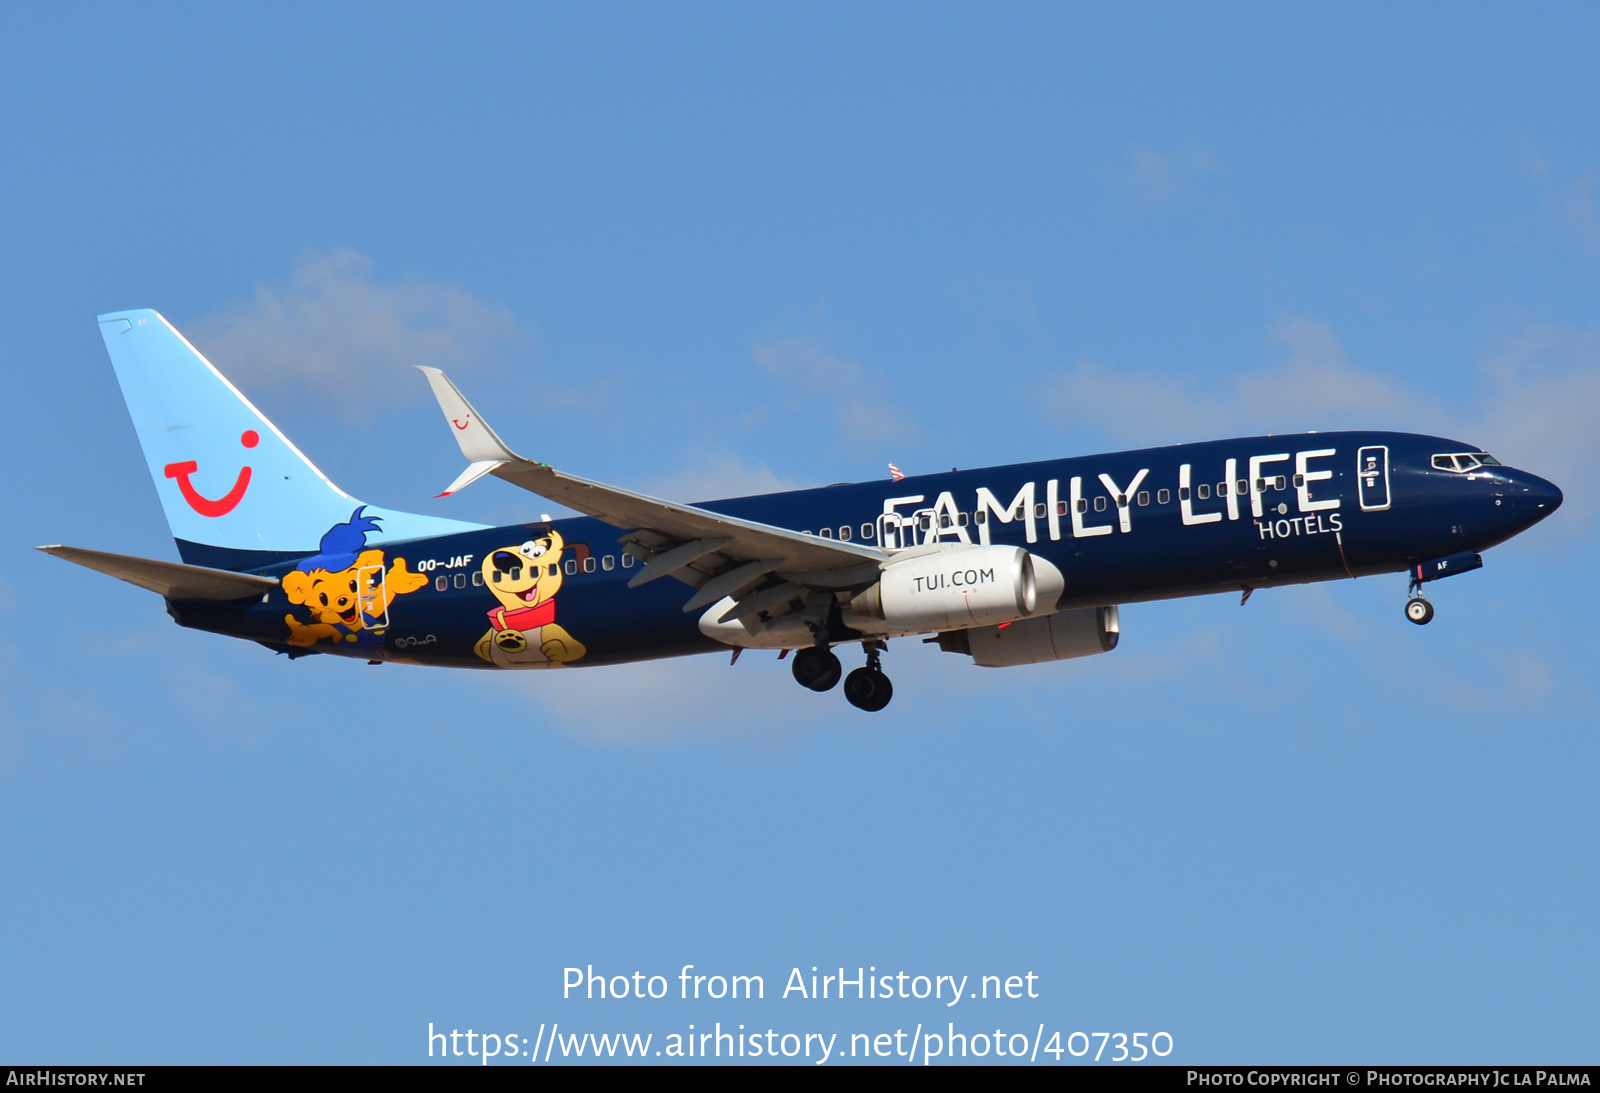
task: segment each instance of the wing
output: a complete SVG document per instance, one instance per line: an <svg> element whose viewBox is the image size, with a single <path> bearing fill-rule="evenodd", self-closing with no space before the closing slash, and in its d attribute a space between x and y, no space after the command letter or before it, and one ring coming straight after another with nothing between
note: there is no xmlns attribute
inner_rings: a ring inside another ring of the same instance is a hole
<svg viewBox="0 0 1600 1093"><path fill-rule="evenodd" d="M807 606L825 605L826 593L864 588L876 581L889 553L876 547L827 539L660 499L575 476L516 455L493 431L448 378L438 369L421 367L470 466L440 496L454 493L488 473L627 532L619 538L625 551L645 563L628 584L632 588L669 575L697 590L682 606L686 613L730 597L736 602L719 617L724 622L766 614L770 619Z"/></svg>

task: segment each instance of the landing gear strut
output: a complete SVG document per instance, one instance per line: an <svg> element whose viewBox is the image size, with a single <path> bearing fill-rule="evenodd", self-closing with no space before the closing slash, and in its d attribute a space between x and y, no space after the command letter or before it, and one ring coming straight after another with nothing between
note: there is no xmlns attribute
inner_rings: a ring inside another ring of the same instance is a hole
<svg viewBox="0 0 1600 1093"><path fill-rule="evenodd" d="M880 641L864 641L863 645L868 657L867 665L851 672L845 682L845 694L848 701L854 706L865 711L874 712L884 709L892 698L893 690L891 682L881 668L880 655L884 648L884 643Z"/></svg>
<svg viewBox="0 0 1600 1093"><path fill-rule="evenodd" d="M1430 622L1434 616L1434 607L1429 601L1420 595L1421 582L1413 577L1408 592L1408 598L1405 608L1405 613L1408 620L1418 625L1424 625Z"/></svg>

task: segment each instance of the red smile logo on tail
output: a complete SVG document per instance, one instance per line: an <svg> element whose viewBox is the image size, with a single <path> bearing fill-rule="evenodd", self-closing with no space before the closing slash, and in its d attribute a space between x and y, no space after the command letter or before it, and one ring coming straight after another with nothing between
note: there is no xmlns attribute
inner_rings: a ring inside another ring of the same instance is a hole
<svg viewBox="0 0 1600 1093"><path fill-rule="evenodd" d="M205 497L196 490L189 479L198 467L198 462L191 460L167 464L164 468L165 476L176 480L182 496L192 509L203 516L214 518L226 515L239 504L247 490L251 479L252 468L247 465L242 467L233 486L221 499L213 500ZM245 448L252 449L259 443L259 436L255 430L247 430L241 435L240 442Z"/></svg>

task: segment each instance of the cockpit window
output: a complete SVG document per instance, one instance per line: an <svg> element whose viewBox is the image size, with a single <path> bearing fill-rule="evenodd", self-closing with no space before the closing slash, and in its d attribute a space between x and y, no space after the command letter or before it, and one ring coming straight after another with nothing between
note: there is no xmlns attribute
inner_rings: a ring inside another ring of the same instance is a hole
<svg viewBox="0 0 1600 1093"><path fill-rule="evenodd" d="M1481 466L1501 466L1500 462L1484 451L1474 453L1459 453L1437 454L1432 457L1432 466L1436 469L1460 473L1469 472Z"/></svg>

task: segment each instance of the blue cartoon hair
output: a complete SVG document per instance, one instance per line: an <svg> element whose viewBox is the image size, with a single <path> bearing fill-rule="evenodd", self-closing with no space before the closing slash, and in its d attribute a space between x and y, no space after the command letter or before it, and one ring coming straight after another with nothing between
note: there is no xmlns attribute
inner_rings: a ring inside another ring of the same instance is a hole
<svg viewBox="0 0 1600 1093"><path fill-rule="evenodd" d="M378 518L363 516L366 505L361 505L354 510L348 522L334 525L321 537L318 553L301 561L296 569L308 573L318 568L334 571L344 570L353 564L361 550L365 548L367 532L380 530Z"/></svg>

